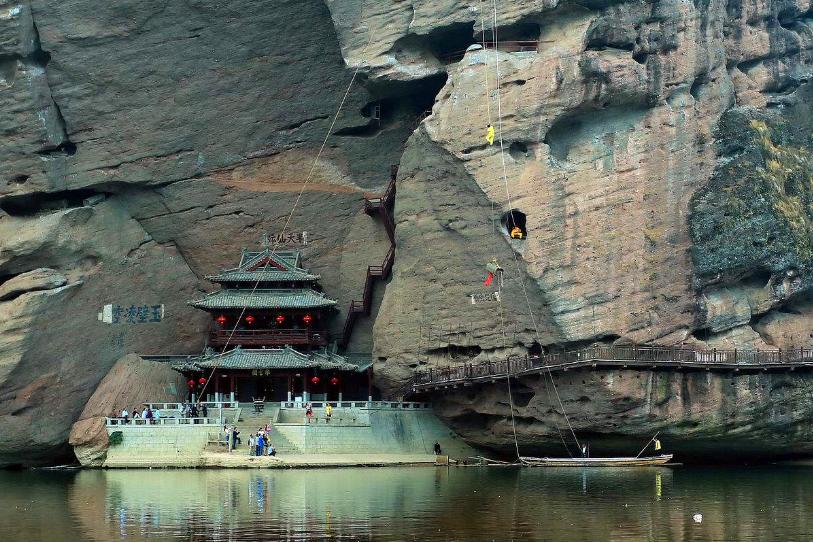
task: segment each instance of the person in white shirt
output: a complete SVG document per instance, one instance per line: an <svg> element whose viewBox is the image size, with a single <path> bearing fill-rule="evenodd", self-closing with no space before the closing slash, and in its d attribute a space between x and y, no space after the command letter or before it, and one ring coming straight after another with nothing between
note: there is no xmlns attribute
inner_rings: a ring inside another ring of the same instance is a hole
<svg viewBox="0 0 813 542"><path fill-rule="evenodd" d="M126 424L129 423L129 412L128 412L125 407L121 412L121 418L123 418L124 422L122 423Z"/></svg>

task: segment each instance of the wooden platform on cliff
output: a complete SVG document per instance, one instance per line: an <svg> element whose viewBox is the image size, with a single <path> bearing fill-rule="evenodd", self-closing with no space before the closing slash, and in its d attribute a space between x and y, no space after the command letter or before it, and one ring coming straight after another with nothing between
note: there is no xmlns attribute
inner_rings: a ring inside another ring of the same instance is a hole
<svg viewBox="0 0 813 542"><path fill-rule="evenodd" d="M415 372L411 386L414 392L496 381L511 376L520 376L547 372L565 372L569 370L605 368L651 370L695 370L735 372L746 371L793 371L797 369L813 369L813 350L809 349L765 351L753 350L701 350L678 347L634 346L593 346L571 351L555 352L538 356L510 357L504 360L462 364L454 367L436 368Z"/></svg>

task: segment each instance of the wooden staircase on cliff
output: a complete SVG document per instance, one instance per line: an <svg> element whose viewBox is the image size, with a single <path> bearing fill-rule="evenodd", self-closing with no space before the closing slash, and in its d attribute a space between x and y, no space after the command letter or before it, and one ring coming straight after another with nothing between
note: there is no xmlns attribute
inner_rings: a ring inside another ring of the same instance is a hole
<svg viewBox="0 0 813 542"><path fill-rule="evenodd" d="M361 300L352 300L346 317L341 337L338 343L340 347L346 348L349 343L356 320L362 316L370 316L373 290L376 279L386 280L392 271L395 255L395 225L393 216L396 191L396 180L398 169L398 165L391 165L390 170L390 181L385 191L382 195L365 199L364 212L370 216L380 215L390 242L390 248L385 256L381 265L374 265L368 266Z"/></svg>

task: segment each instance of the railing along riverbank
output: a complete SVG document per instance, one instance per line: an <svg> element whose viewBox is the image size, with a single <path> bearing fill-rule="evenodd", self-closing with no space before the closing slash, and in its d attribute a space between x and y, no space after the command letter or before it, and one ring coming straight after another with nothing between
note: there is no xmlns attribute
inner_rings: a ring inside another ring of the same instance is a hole
<svg viewBox="0 0 813 542"><path fill-rule="evenodd" d="M419 391L453 385L500 379L545 371L566 371L570 369L607 367L651 369L694 369L722 371L759 370L793 370L799 368L813 368L813 349L775 350L771 351L751 350L699 350L681 347L636 346L591 346L582 349L544 354L537 356L514 356L503 360L461 364L457 366L416 371L412 384L412 390Z"/></svg>

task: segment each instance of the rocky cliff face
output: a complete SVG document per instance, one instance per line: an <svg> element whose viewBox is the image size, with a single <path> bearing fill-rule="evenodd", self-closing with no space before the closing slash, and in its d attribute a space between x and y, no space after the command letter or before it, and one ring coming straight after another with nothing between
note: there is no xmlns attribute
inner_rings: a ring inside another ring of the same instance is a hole
<svg viewBox="0 0 813 542"><path fill-rule="evenodd" d="M192 352L201 349L206 320L184 302L208 287L202 276L234 261L240 249L282 229L356 67L360 73L291 219L290 230L311 233L303 257L343 308L362 291L365 266L379 262L389 246L382 228L362 212L363 191L383 188L391 163L401 163L396 211L398 254L393 278L376 313L374 334L362 325L350 350L376 350L378 385L392 390L421 364L477 359L523 350L532 343L567 345L599 340L774 347L810 345L809 256L809 114L804 101L811 72L811 7L809 2L541 2L497 1L500 50L469 47L495 35L490 2L312 1L194 1L158 6L137 2L7 0L0 4L0 379L0 433L0 463L50 461L64 449L69 429L102 377L124 353ZM478 414L496 412L499 399L486 390L468 403L468 417L449 409L449 418L477 442L500 444L478 428ZM166 306L162 322L105 324L96 319L104 304ZM502 301L472 301L471 294L483 294L484 264L495 256L506 270ZM509 220L524 220L527 240L508 240ZM483 133L490 122L498 131L497 145L486 145ZM622 435L633 429L621 425L609 432ZM582 430L597 430L588 415Z"/></svg>

